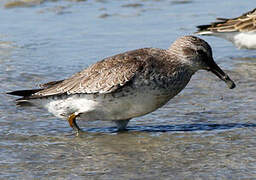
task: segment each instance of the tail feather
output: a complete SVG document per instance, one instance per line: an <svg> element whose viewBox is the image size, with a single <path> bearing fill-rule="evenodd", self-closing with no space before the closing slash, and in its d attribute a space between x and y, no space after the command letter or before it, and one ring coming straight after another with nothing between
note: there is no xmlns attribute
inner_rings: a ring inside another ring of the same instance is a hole
<svg viewBox="0 0 256 180"><path fill-rule="evenodd" d="M46 88L49 88L55 85L64 81L65 80L57 80L59 81L54 81L43 84L40 85L41 88L39 89L22 90L13 91L11 92L7 92L6 94L18 96L23 96L24 98L29 97L38 92Z"/></svg>
<svg viewBox="0 0 256 180"><path fill-rule="evenodd" d="M33 105L30 100L40 98L41 96L34 93L36 93L47 88L49 88L55 85L64 81L65 80L60 80L58 81L54 81L50 82L40 85L40 88L38 89L21 90L20 90L9 92L6 93L6 94L18 96L22 96L20 97L22 98L16 99L16 103L19 105Z"/></svg>
<svg viewBox="0 0 256 180"><path fill-rule="evenodd" d="M197 25L199 26L195 26L200 30L197 31L201 31L206 30L210 27L212 26L210 25Z"/></svg>
<svg viewBox="0 0 256 180"><path fill-rule="evenodd" d="M42 90L43 89L32 89L30 90L20 90L9 92L6 93L6 94L18 96L21 96L21 98L15 100L15 102L18 104L16 105L29 106L33 105L33 104L29 102L29 100L33 94Z"/></svg>
<svg viewBox="0 0 256 180"><path fill-rule="evenodd" d="M204 35L211 35L214 33L207 28L211 27L211 25L200 25L195 27L199 28L198 29L196 33L195 31L195 34Z"/></svg>
<svg viewBox="0 0 256 180"><path fill-rule="evenodd" d="M44 89L32 89L30 90L20 90L9 92L6 93L6 94L18 96L28 97L34 94L35 93L40 91Z"/></svg>

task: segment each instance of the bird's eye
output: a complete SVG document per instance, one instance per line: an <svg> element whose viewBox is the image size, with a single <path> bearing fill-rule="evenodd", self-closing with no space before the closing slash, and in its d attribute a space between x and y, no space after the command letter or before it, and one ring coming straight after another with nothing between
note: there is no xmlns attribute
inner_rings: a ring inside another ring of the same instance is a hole
<svg viewBox="0 0 256 180"><path fill-rule="evenodd" d="M197 53L200 55L204 55L206 53L202 50L198 50Z"/></svg>

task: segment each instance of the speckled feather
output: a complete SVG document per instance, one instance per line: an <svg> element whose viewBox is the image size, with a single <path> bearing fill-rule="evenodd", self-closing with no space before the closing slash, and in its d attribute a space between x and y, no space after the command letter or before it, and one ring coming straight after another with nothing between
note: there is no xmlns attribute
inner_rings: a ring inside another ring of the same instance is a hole
<svg viewBox="0 0 256 180"><path fill-rule="evenodd" d="M249 32L256 31L256 8L238 17L230 19L222 18L218 18L216 19L221 21L217 22L214 22L209 25L203 25L197 26L199 29L197 33L203 32L203 31L222 32Z"/></svg>

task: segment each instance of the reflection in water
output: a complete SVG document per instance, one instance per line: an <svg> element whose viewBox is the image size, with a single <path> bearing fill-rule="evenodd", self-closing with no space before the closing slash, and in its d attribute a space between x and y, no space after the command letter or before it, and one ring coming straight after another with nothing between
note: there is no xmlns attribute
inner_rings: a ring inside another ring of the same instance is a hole
<svg viewBox="0 0 256 180"><path fill-rule="evenodd" d="M145 126L130 126L127 128L127 132L123 132L124 133L133 132L131 131L144 132L158 132L185 131L206 131L225 130L229 130L235 128L255 128L256 126L256 124L250 123L228 123L226 124L189 124L169 125L165 125ZM106 133L122 133L122 132L118 132L116 127L111 127L107 128L90 128L85 130L85 133L89 132Z"/></svg>
<svg viewBox="0 0 256 180"><path fill-rule="evenodd" d="M11 54L15 47L13 44L13 42L7 41L1 41L0 39L0 64L1 62L1 61L5 61L11 57L9 56L13 55ZM1 39L1 34L0 37Z"/></svg>
<svg viewBox="0 0 256 180"><path fill-rule="evenodd" d="M172 0L171 3L174 4L186 4L191 3L194 1L188 0Z"/></svg>
<svg viewBox="0 0 256 180"><path fill-rule="evenodd" d="M256 61L256 57L254 56L250 56L252 57L234 57L230 58L233 60L240 61L248 61L252 62L252 63Z"/></svg>
<svg viewBox="0 0 256 180"><path fill-rule="evenodd" d="M130 7L134 8L141 7L144 5L140 3L130 3L132 4L127 4L120 6L123 7Z"/></svg>
<svg viewBox="0 0 256 180"><path fill-rule="evenodd" d="M45 13L52 12L56 14L61 15L69 13L71 13L73 12L66 10L71 7L71 5L63 6L58 6L58 5L50 8L46 8L42 10L39 11L39 13Z"/></svg>

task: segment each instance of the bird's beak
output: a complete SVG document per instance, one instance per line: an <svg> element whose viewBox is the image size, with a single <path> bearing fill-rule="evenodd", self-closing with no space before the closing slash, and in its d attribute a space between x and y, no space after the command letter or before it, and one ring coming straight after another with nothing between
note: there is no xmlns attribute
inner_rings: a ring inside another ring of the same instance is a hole
<svg viewBox="0 0 256 180"><path fill-rule="evenodd" d="M231 80L227 74L223 72L223 70L215 63L213 59L211 61L207 61L207 66L208 64L209 68L208 70L215 74L218 77L225 82L230 89L232 89L236 87L235 83Z"/></svg>

